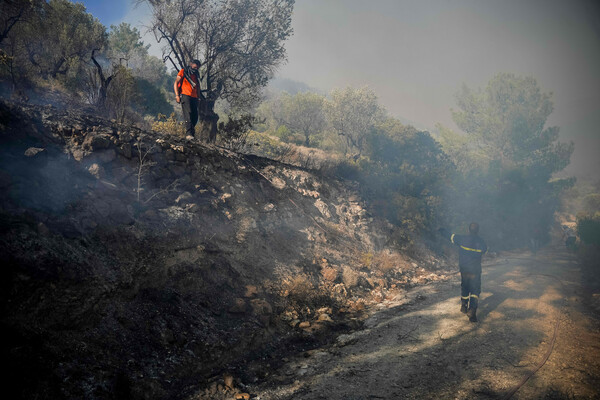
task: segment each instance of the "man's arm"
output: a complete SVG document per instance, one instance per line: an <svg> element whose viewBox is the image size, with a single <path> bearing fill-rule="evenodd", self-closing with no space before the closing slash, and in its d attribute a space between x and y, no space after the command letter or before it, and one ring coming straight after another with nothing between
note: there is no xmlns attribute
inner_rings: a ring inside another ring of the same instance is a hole
<svg viewBox="0 0 600 400"><path fill-rule="evenodd" d="M442 237L443 237L448 240L453 244L457 245L457 246L461 245L460 240L461 242L461 236L459 235L454 234L444 228L439 228L438 231Z"/></svg>
<svg viewBox="0 0 600 400"><path fill-rule="evenodd" d="M174 90L176 98L176 102L179 103L180 103L180 82L181 82L183 78L181 76L177 76L174 85Z"/></svg>
<svg viewBox="0 0 600 400"><path fill-rule="evenodd" d="M439 234L446 239L450 241L452 241L452 236L453 236L449 231L444 228L439 228L441 229L438 229Z"/></svg>

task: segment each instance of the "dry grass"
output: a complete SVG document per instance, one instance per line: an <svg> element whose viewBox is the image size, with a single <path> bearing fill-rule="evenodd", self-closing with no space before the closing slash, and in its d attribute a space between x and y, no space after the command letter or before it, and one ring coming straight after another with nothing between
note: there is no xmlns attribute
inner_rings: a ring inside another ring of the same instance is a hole
<svg viewBox="0 0 600 400"><path fill-rule="evenodd" d="M321 270L321 275L324 281L330 283L332 283L337 280L339 274L338 270L332 267L328 266L324 266Z"/></svg>
<svg viewBox="0 0 600 400"><path fill-rule="evenodd" d="M348 266L344 266L342 270L342 280L343 282L347 288L352 288L358 285L360 275L355 270Z"/></svg>
<svg viewBox="0 0 600 400"><path fill-rule="evenodd" d="M159 114L156 121L154 121L151 125L152 130L163 134L175 136L180 137L185 137L186 132L183 123L179 122L176 117L174 112L168 117L162 114Z"/></svg>
<svg viewBox="0 0 600 400"><path fill-rule="evenodd" d="M306 300L314 296L316 292L315 287L308 276L304 274L300 274L293 277L284 279L282 286L282 292L283 296L288 298L292 301L300 303L306 303Z"/></svg>

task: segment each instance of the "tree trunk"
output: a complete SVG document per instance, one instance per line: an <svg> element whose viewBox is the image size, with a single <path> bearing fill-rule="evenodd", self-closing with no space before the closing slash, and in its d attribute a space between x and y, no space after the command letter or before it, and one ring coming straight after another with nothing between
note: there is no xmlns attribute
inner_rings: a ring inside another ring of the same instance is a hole
<svg viewBox="0 0 600 400"><path fill-rule="evenodd" d="M199 99L198 106L198 123L200 131L199 135L202 140L208 143L215 143L216 139L217 131L217 123L220 117L214 111L215 102L211 100Z"/></svg>

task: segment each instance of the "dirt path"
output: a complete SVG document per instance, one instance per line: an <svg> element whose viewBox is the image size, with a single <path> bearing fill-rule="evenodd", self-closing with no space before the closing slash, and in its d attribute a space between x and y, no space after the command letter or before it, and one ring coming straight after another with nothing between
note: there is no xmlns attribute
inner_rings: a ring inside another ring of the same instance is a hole
<svg viewBox="0 0 600 400"><path fill-rule="evenodd" d="M409 292L406 299L376 313L368 319L364 330L340 336L333 347L314 350L289 360L269 381L246 389L259 399L362 399L503 399L531 371L541 364L552 347L552 351L547 361L511 398L516 399L585 399L600 398L600 322L582 304L583 292L579 268L573 256L561 249L549 248L533 256L527 253L506 255L484 265L481 302L478 315L480 322L473 325L459 310L459 275L452 280L415 289ZM557 320L559 324L555 341L553 341Z"/></svg>

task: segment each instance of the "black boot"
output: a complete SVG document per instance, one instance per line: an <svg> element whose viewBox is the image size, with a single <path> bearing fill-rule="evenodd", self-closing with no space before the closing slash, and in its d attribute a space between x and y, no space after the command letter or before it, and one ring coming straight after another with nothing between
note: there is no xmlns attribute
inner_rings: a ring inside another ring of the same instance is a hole
<svg viewBox="0 0 600 400"><path fill-rule="evenodd" d="M467 313L468 307L468 299L461 299L461 305L460 312L463 313Z"/></svg>
<svg viewBox="0 0 600 400"><path fill-rule="evenodd" d="M478 322L478 320L476 316L476 308L471 307L471 308L468 309L467 314L468 317L470 322Z"/></svg>

